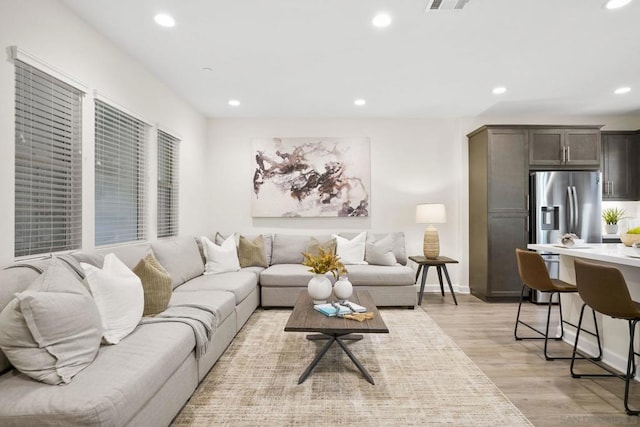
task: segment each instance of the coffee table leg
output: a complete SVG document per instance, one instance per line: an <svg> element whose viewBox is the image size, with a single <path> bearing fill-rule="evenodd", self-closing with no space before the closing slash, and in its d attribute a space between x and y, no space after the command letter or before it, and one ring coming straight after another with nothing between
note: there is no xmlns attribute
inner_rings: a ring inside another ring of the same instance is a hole
<svg viewBox="0 0 640 427"><path fill-rule="evenodd" d="M331 346L336 339L336 337L326 335L322 334L328 341L318 353L311 363L299 378L298 385L304 382ZM318 337L313 339L319 339Z"/></svg>
<svg viewBox="0 0 640 427"><path fill-rule="evenodd" d="M344 343L341 340L341 338L336 337L335 340L358 368L368 381L373 385L376 385L372 377L364 367L360 363L357 359Z"/></svg>

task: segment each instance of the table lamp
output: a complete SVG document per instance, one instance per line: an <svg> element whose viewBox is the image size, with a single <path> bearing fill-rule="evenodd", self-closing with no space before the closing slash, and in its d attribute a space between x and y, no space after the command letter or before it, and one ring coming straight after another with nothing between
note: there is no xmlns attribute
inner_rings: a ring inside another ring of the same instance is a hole
<svg viewBox="0 0 640 427"><path fill-rule="evenodd" d="M436 259L439 255L439 238L437 230L432 224L446 223L446 212L444 204L430 203L428 204L421 204L416 207L416 223L424 223L429 224L424 233L424 242L423 246L424 256L428 259Z"/></svg>

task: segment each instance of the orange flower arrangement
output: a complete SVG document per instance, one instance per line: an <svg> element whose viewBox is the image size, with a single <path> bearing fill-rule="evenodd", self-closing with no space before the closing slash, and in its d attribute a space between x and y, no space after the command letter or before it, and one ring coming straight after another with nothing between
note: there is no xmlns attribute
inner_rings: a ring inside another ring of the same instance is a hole
<svg viewBox="0 0 640 427"><path fill-rule="evenodd" d="M303 253L304 260L303 265L310 267L309 271L316 274L324 274L330 271L336 280L341 274L346 274L348 271L338 256L330 251L326 251L322 248L319 248L318 255L313 255L309 253Z"/></svg>

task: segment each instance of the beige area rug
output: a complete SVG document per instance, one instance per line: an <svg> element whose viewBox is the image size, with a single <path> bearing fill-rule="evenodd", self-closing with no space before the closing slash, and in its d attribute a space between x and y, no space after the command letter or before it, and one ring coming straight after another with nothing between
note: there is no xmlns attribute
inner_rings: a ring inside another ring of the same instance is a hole
<svg viewBox="0 0 640 427"><path fill-rule="evenodd" d="M298 378L324 343L305 339L305 333L283 332L290 310L257 310L204 380L174 422L174 426L193 425L201 426L222 425L236 426L277 425L439 425L464 426L527 426L532 425L525 417L457 346L421 308L415 310L399 309L382 309L381 314L390 331L390 334L366 334L363 340L346 344L375 379L376 385L369 384L336 342L303 384L297 385Z"/></svg>

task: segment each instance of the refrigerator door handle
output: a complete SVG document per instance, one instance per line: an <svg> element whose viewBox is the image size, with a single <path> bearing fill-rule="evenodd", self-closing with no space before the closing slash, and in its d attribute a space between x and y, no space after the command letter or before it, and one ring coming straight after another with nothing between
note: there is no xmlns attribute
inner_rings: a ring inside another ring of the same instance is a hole
<svg viewBox="0 0 640 427"><path fill-rule="evenodd" d="M568 213L567 230L568 234L573 232L574 214L574 209L572 193L572 189L569 185L567 188L567 201Z"/></svg>
<svg viewBox="0 0 640 427"><path fill-rule="evenodd" d="M579 218L578 205L579 207L578 200L577 191L575 186L572 187L573 199L574 221L573 227L574 231L573 231L575 234L578 229Z"/></svg>

